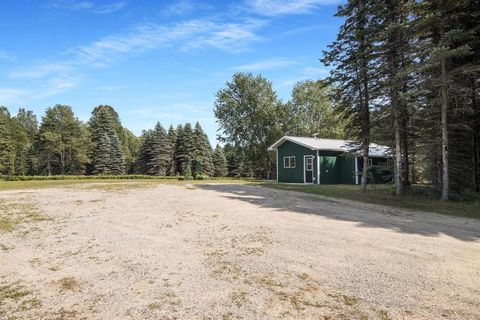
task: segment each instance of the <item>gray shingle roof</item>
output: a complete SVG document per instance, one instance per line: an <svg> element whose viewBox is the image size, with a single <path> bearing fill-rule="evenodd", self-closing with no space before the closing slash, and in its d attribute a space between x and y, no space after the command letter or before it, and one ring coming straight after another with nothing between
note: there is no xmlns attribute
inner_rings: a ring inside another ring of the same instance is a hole
<svg viewBox="0 0 480 320"><path fill-rule="evenodd" d="M345 140L333 139L322 139L310 137L302 137L284 136L267 149L271 151L275 150L282 144L287 141L293 142L313 150L337 151L342 152L348 152L356 147L354 142L349 141ZM369 155L373 157L386 157L391 156L390 148L386 146L379 145L371 142L370 146Z"/></svg>

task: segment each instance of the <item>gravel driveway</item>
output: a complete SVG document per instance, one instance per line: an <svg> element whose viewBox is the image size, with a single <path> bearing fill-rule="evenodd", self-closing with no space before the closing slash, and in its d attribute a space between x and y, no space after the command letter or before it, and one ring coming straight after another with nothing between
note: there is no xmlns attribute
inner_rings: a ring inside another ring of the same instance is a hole
<svg viewBox="0 0 480 320"><path fill-rule="evenodd" d="M86 184L60 188L0 192L0 220L14 222L12 231L0 230L0 319L294 319L480 319L480 221L397 209L246 185L145 185L130 183L119 184L118 188L112 185Z"/></svg>

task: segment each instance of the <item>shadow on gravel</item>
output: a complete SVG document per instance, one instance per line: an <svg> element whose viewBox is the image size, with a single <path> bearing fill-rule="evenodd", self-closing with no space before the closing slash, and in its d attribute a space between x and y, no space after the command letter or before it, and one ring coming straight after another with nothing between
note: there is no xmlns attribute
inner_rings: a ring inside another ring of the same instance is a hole
<svg viewBox="0 0 480 320"><path fill-rule="evenodd" d="M195 186L200 189L220 192L222 197L248 202L257 206L276 209L280 211L288 211L306 214L312 214L334 219L357 222L359 227L374 227L391 229L398 232L428 236L436 236L443 234L465 241L480 241L480 220L456 217L425 212L413 211L340 199L324 198L318 196L296 192L272 189L258 186L254 186L231 184L207 184Z"/></svg>

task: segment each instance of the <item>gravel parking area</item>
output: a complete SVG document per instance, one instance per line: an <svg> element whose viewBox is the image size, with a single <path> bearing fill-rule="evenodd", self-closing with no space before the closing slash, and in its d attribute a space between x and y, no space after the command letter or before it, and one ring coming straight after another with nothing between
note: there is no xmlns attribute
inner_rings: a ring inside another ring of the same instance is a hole
<svg viewBox="0 0 480 320"><path fill-rule="evenodd" d="M130 183L107 184L94 183L55 188L0 192L0 263L0 319L480 319L480 221L327 198L248 185L211 184L201 185L147 185Z"/></svg>

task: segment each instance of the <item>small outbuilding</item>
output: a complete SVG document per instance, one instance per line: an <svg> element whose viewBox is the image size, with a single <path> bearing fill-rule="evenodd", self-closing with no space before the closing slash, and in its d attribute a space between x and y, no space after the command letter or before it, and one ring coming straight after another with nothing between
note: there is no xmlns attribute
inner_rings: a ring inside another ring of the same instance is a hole
<svg viewBox="0 0 480 320"><path fill-rule="evenodd" d="M345 140L329 139L322 139L310 137L302 137L284 136L267 149L270 151L276 151L277 182L290 183L321 184L359 184L363 166L363 158L360 152L352 152L354 143ZM369 166L371 167L368 178L370 183L384 183L392 180L393 163L391 153L388 147L372 143L369 150Z"/></svg>

